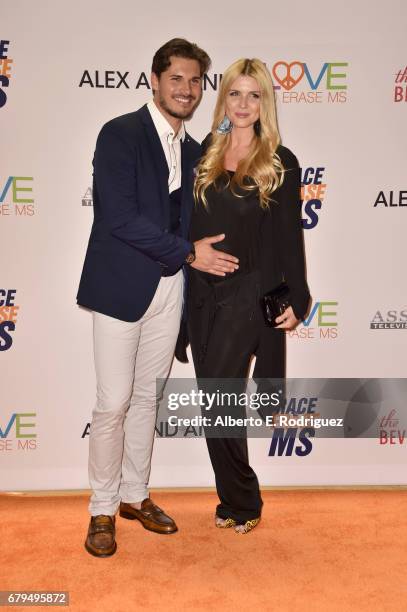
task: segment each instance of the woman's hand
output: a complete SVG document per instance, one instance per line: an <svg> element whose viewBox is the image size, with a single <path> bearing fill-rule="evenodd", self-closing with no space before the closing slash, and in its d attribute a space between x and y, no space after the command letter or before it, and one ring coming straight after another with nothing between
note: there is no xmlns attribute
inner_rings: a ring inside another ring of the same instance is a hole
<svg viewBox="0 0 407 612"><path fill-rule="evenodd" d="M293 310L290 305L282 314L274 320L279 324L275 327L278 329L292 330L298 325L300 321L295 317Z"/></svg>
<svg viewBox="0 0 407 612"><path fill-rule="evenodd" d="M195 260L191 265L191 267L199 270L205 272L219 276L224 276L228 273L231 273L238 269L238 258L213 248L212 244L219 242L221 242L225 237L224 233L219 235L205 238L201 240L194 242L195 252L196 256Z"/></svg>

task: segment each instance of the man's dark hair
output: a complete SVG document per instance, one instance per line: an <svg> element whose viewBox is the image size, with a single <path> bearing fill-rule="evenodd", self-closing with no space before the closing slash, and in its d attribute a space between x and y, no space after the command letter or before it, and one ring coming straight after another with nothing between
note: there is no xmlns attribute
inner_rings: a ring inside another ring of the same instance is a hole
<svg viewBox="0 0 407 612"><path fill-rule="evenodd" d="M169 67L171 62L170 60L171 56L174 56L198 61L200 68L200 76L202 77L208 70L211 64L211 60L206 52L195 44L188 41L182 38L174 38L163 45L154 55L152 65L152 72L159 78L162 72L165 72Z"/></svg>

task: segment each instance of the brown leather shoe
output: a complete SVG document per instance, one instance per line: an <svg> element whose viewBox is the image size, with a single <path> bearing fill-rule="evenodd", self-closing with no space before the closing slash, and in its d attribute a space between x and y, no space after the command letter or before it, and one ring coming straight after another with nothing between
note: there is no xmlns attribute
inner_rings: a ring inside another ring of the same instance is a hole
<svg viewBox="0 0 407 612"><path fill-rule="evenodd" d="M93 516L92 515L88 530L87 538L85 542L85 547L88 552L94 556L99 557L107 557L112 555L116 552L117 546L115 539L115 516L101 515Z"/></svg>
<svg viewBox="0 0 407 612"><path fill-rule="evenodd" d="M134 509L129 503L120 502L120 517L132 520L136 519L140 521L145 529L162 534L168 534L175 533L178 529L174 520L165 514L163 510L154 504L150 498L146 498L141 504L141 510Z"/></svg>

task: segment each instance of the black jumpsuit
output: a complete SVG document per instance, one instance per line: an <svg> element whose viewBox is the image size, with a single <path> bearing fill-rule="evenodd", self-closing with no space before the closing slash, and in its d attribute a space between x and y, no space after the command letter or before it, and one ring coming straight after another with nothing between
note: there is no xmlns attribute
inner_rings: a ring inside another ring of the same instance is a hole
<svg viewBox="0 0 407 612"><path fill-rule="evenodd" d="M260 307L261 285L260 271L261 237L261 228L268 211L261 208L257 191L235 190L241 197L236 196L227 185L226 177L220 177L215 188L212 184L206 191L208 209L200 202L196 205L192 218L190 239L194 242L208 236L224 233L226 239L212 246L239 258L239 269L225 277L216 276L190 268L188 310L188 330L198 384L202 387L200 380L207 379L246 379L252 355L256 355L254 377L284 377L285 355L284 331L266 327ZM257 477L248 461L247 439L244 433L242 437L206 437L210 457L215 474L216 486L220 502L215 513L223 519L232 518L240 524L260 516L262 503ZM222 391L243 392L245 385L236 381L228 390L222 382ZM282 342L277 344L279 349L271 351L270 334L280 334ZM239 417L246 416L245 409L237 405L229 413ZM228 171L229 177L233 178L233 172Z"/></svg>

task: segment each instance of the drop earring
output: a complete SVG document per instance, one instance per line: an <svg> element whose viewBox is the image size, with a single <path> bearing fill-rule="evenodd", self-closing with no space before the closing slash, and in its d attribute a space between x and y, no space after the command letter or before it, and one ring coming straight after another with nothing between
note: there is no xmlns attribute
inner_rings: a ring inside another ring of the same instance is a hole
<svg viewBox="0 0 407 612"><path fill-rule="evenodd" d="M228 118L226 114L224 118L221 122L218 127L216 131L219 134L225 135L231 132L233 125L229 118Z"/></svg>

